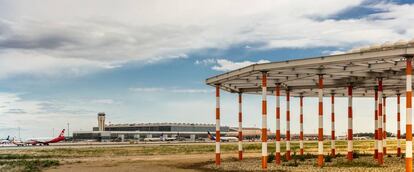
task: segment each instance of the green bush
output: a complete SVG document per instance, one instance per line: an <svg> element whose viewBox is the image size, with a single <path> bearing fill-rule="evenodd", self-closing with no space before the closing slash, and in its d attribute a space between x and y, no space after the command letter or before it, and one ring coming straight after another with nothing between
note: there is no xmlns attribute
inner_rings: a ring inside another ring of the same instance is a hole
<svg viewBox="0 0 414 172"><path fill-rule="evenodd" d="M359 157L360 155L358 151L354 151L352 155L354 159L360 158Z"/></svg>
<svg viewBox="0 0 414 172"><path fill-rule="evenodd" d="M331 166L336 167L362 167L366 168L371 167L379 167L381 166L376 163L372 162L358 161L345 161L339 160L341 161L338 161Z"/></svg>
<svg viewBox="0 0 414 172"><path fill-rule="evenodd" d="M267 163L271 163L275 158L275 155L273 153L273 152L268 156Z"/></svg>
<svg viewBox="0 0 414 172"><path fill-rule="evenodd" d="M332 157L329 153L326 157L325 155L325 162L332 162Z"/></svg>
<svg viewBox="0 0 414 172"><path fill-rule="evenodd" d="M58 166L59 165L59 161L57 160L42 160L36 159L38 160L18 160L8 161L10 160L4 161L0 161L0 165L3 166L8 167L10 170L15 168L22 169L21 171L24 172L40 172L41 170L41 169L54 166Z"/></svg>
<svg viewBox="0 0 414 172"><path fill-rule="evenodd" d="M286 154L282 154L281 157L281 161L284 162L288 162L287 157L286 159Z"/></svg>

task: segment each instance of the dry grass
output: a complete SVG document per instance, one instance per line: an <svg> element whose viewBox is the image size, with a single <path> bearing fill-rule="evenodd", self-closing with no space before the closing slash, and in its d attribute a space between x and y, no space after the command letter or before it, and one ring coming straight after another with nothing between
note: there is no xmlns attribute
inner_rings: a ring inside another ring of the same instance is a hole
<svg viewBox="0 0 414 172"><path fill-rule="evenodd" d="M11 159L18 161L37 159L56 159L63 163L69 163L77 161L80 159L94 159L98 161L101 158L114 158L133 159L138 156L151 157L158 157L154 155L182 155L183 158L192 157L199 155L209 155L214 156L215 146L212 142L211 144L190 144L186 145L182 144L139 145L120 147L103 147L61 148L30 149L8 150L0 150L0 159L7 160ZM396 157L386 158L386 166L378 167L372 157L374 140L367 141L354 141L354 150L359 152L360 157L351 163L344 160L344 157L333 159L331 163L327 163L323 171L337 170L342 171L364 171L363 169L382 171L385 169L389 171L398 171L404 168L404 160ZM213 164L211 158L200 161L208 163L190 164L185 164L181 167L191 168L200 170L222 170L226 171L235 169L245 171L260 170L260 156L256 158L248 158L242 162L240 162L233 158L223 160L223 165L218 169ZM305 153L308 153L307 158L297 157L296 162L286 162L281 166L273 167L273 163L269 163L271 170L280 171L307 171L312 168L316 171L321 170L315 166L315 160L314 155L317 151L317 141L309 141L305 143ZM257 142L246 142L243 146L245 154L255 155L261 153L261 143ZM224 155L228 157L236 157L237 147L237 143L223 143L221 149ZM337 150L341 155L345 155L347 148L347 141L336 141ZM387 141L388 153L392 154L396 152L396 140ZM293 152L298 152L299 148L299 143L294 141L290 143ZM330 141L324 142L324 150L326 154L330 153ZM269 142L268 147L268 152L275 152L275 142ZM285 145L282 141L281 147L281 151L285 152ZM404 152L405 144L404 140L401 146Z"/></svg>

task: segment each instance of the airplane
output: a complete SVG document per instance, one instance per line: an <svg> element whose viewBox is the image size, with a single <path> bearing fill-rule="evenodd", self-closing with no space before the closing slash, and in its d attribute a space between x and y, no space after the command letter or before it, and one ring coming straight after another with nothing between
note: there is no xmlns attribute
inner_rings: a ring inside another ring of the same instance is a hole
<svg viewBox="0 0 414 172"><path fill-rule="evenodd" d="M2 139L0 140L0 144L10 144L11 143L10 139L10 135L9 137L8 135L6 139Z"/></svg>
<svg viewBox="0 0 414 172"><path fill-rule="evenodd" d="M31 145L35 146L38 145L46 145L46 146L50 144L51 143L56 143L65 140L65 136L64 135L65 129L63 129L59 135L60 136L58 136L54 138L32 138L25 141L15 141L14 139L12 143L18 146L22 146Z"/></svg>
<svg viewBox="0 0 414 172"><path fill-rule="evenodd" d="M237 141L240 139L236 137L220 137L220 140L223 142ZM208 137L210 140L214 140L215 142L216 138L217 137L214 137L208 130Z"/></svg>

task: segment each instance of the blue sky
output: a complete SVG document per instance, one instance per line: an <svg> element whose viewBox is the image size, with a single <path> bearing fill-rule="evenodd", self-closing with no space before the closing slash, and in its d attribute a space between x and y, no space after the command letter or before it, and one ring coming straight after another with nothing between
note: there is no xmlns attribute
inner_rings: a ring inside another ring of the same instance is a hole
<svg viewBox="0 0 414 172"><path fill-rule="evenodd" d="M71 123L71 130L89 130L96 125L96 113L102 111L106 112L108 121L112 123L167 122L214 123L214 96L212 88L204 84L205 78L257 62L279 61L345 52L353 48L390 41L407 40L414 38L414 28L412 23L414 6L411 1L375 1L353 0L321 1L262 1L254 3L246 1L121 1L70 1L58 2L47 0L33 2L0 0L0 115L0 136L17 135L17 127L21 127L23 137L51 136L53 127L56 130L66 127L66 123ZM364 132L372 131L373 125L366 125L366 121L373 121L373 103L366 99L355 100L355 131ZM245 125L251 127L260 126L260 98L249 94L244 100ZM236 95L225 93L223 97L223 124L233 126L237 124L237 112ZM345 116L346 99L337 99L337 132L342 133L346 131ZM305 107L305 121L316 120L316 100L308 98ZM388 103L389 122L388 127L394 133L396 120L392 116L396 110L395 100L391 97ZM294 98L292 102L292 119L298 119L298 101ZM329 109L326 105L325 124L327 134L330 124ZM305 132L313 133L317 127L305 122ZM292 132L298 132L298 124L292 122ZM274 122L269 122L270 129L274 131ZM270 97L270 106L275 103ZM275 114L271 107L269 114ZM269 121L275 121L271 115Z"/></svg>

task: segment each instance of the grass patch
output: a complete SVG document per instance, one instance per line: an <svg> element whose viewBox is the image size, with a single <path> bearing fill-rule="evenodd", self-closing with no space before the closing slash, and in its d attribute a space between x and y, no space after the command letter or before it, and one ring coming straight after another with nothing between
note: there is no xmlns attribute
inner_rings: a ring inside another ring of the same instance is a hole
<svg viewBox="0 0 414 172"><path fill-rule="evenodd" d="M274 158L275 160L275 155L273 153L273 152L268 156L267 163L269 163L273 162Z"/></svg>
<svg viewBox="0 0 414 172"><path fill-rule="evenodd" d="M11 161L0 161L0 165L1 167L0 171L12 171L31 172L40 172L42 169L54 166L58 166L59 165L59 161L57 160L15 160Z"/></svg>
<svg viewBox="0 0 414 172"><path fill-rule="evenodd" d="M53 156L49 155L37 155L21 154L0 154L0 159L3 160L7 160L24 159L29 159L46 158L50 158Z"/></svg>
<svg viewBox="0 0 414 172"><path fill-rule="evenodd" d="M328 155L324 157L324 161L327 162L332 162L332 157L329 153Z"/></svg>
<svg viewBox="0 0 414 172"><path fill-rule="evenodd" d="M336 163L332 164L332 167L363 167L367 168L372 167L381 167L376 163L369 162L363 161L337 161Z"/></svg>

